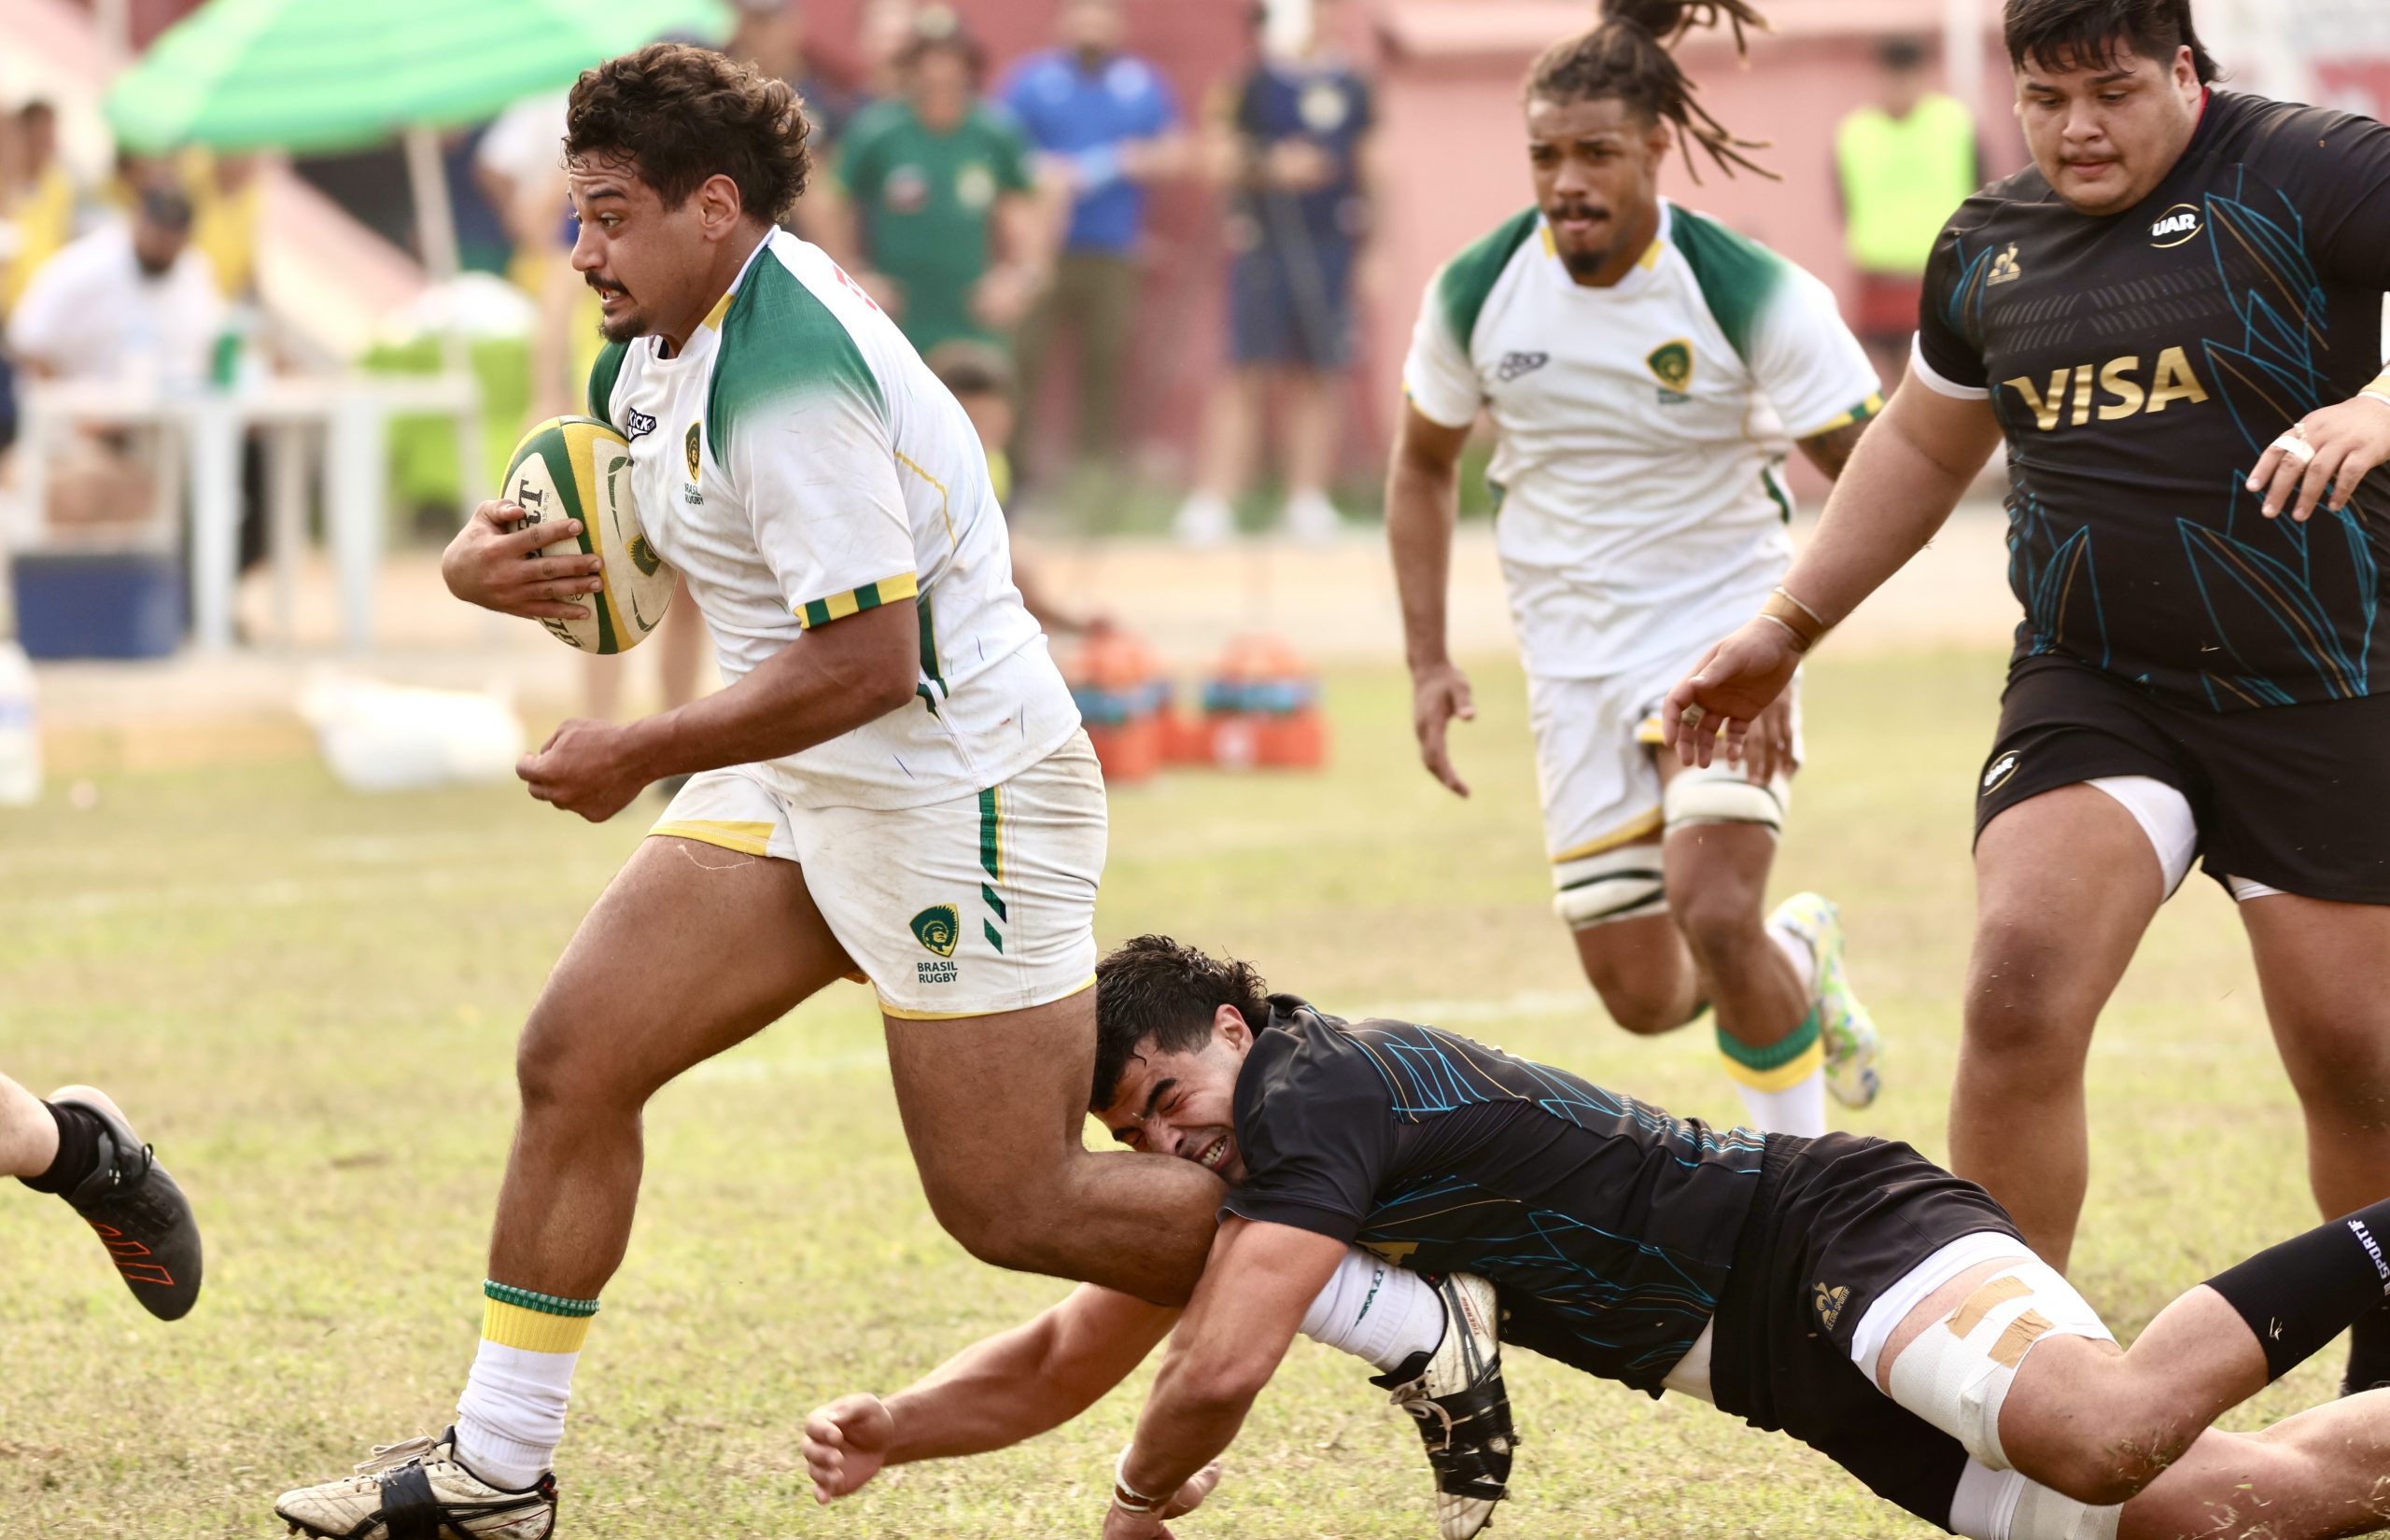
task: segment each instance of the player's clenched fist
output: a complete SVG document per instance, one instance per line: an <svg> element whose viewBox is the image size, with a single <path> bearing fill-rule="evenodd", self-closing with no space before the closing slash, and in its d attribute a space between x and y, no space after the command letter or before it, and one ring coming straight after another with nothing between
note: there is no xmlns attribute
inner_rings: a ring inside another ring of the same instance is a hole
<svg viewBox="0 0 2390 1540"><path fill-rule="evenodd" d="M844 1396L812 1411L806 1420L801 1448L817 1503L825 1504L852 1493L869 1481L884 1464L895 1435L894 1418L879 1396L865 1393Z"/></svg>
<svg viewBox="0 0 2390 1540"><path fill-rule="evenodd" d="M535 552L581 532L581 522L569 519L562 524L522 525L526 511L506 500L485 500L443 553L443 579L455 596L484 608L526 618L586 619L591 611L572 599L600 588L600 558L591 554L536 556Z"/></svg>

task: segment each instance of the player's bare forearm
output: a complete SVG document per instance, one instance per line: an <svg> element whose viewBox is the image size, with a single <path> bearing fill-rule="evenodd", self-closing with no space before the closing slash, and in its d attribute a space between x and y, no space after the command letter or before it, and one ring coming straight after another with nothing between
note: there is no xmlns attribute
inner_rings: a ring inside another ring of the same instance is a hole
<svg viewBox="0 0 2390 1540"><path fill-rule="evenodd" d="M1457 518L1458 463L1468 430L1444 427L1407 405L1389 467L1386 498L1387 533L1399 599L1407 659L1413 672L1448 662L1446 611L1451 547Z"/></svg>
<svg viewBox="0 0 2390 1540"><path fill-rule="evenodd" d="M968 1347L912 1386L885 1401L895 1425L887 1463L970 1455L1012 1446L1057 1427L1086 1410L1127 1376L1169 1331L1179 1312L1091 1285L1083 1285L1032 1321Z"/></svg>
<svg viewBox="0 0 2390 1540"><path fill-rule="evenodd" d="M1137 1493L1171 1494L1225 1450L1290 1345L1310 1305L1346 1253L1343 1243L1306 1230L1231 1217L1225 1222L1142 1414L1121 1474Z"/></svg>
<svg viewBox="0 0 2390 1540"><path fill-rule="evenodd" d="M1838 623L1919 551L1942 525L1998 442L2000 428L1987 403L1948 399L1911 381L1903 385L1879 418L1856 442L1825 506L1819 527L1785 579L1784 587L1828 625Z"/></svg>
<svg viewBox="0 0 2390 1540"><path fill-rule="evenodd" d="M626 729L629 752L648 779L779 758L800 751L898 709L913 708L921 647L914 601L908 597L809 628L736 684L691 704L643 720Z"/></svg>

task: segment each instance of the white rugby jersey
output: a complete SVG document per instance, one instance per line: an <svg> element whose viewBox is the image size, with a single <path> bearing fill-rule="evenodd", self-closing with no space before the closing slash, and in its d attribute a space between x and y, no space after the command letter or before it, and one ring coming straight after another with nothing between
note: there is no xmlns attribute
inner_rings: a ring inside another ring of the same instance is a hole
<svg viewBox="0 0 2390 1540"><path fill-rule="evenodd" d="M810 627L909 596L919 607L921 655L916 698L906 707L764 768L775 789L798 805L905 808L967 794L997 784L1057 749L1079 725L1076 707L1011 578L1008 540L982 449L966 414L879 308L819 248L778 230L752 255L734 286L674 357L661 357L654 336L606 347L591 373L590 409L629 439L639 516L656 552L682 573L714 636L724 679L735 682Z"/></svg>
<svg viewBox="0 0 2390 1540"><path fill-rule="evenodd" d="M1662 200L1658 234L1637 266L1612 288L1585 287L1572 281L1538 211L1524 212L1443 266L1429 286L1403 373L1407 397L1426 418L1457 429L1486 409L1498 434L1489 474L1497 493L1497 542L1528 670L1544 678L1596 678L1672 663L1742 624L1789 565L1792 502L1779 470L1793 442L1873 414L1881 405L1875 373L1822 282L1771 251L1708 218Z"/></svg>

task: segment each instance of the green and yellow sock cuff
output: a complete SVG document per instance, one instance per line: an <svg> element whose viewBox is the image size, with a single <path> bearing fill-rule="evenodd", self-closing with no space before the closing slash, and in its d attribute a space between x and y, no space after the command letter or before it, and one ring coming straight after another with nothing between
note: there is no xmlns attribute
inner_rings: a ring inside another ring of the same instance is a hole
<svg viewBox="0 0 2390 1540"><path fill-rule="evenodd" d="M599 1308L598 1301L569 1299L485 1281L484 1338L499 1345L540 1352L572 1353L582 1351L591 1322Z"/></svg>
<svg viewBox="0 0 2390 1540"><path fill-rule="evenodd" d="M1763 1091L1778 1091L1799 1084L1823 1069L1821 1014L1815 1005L1793 1031L1775 1043L1754 1047L1730 1036L1721 1027L1715 1035L1728 1075L1742 1085Z"/></svg>

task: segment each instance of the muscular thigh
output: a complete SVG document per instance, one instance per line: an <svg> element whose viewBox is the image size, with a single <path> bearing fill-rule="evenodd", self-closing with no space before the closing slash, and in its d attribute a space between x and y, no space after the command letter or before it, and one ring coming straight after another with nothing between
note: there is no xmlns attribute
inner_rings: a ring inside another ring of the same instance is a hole
<svg viewBox="0 0 2390 1540"><path fill-rule="evenodd" d="M854 967L825 924L797 863L668 834L644 840L586 916L544 988L526 1031L525 1057L545 1059L586 1050L611 1083L641 1097L693 1065L740 1042Z"/></svg>

